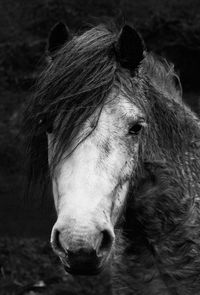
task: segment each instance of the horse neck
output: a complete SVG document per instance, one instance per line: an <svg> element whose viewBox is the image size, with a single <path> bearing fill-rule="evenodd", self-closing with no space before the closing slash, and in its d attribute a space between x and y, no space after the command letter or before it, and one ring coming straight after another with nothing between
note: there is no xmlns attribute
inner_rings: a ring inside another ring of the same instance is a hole
<svg viewBox="0 0 200 295"><path fill-rule="evenodd" d="M166 96L161 98L155 102L154 111L154 117L158 116L157 117L157 131L156 138L153 138L152 146L154 146L154 153L153 158L159 157L164 160L168 162L175 170L179 162L187 171L193 170L193 165L190 165L192 160L196 159L197 163L199 158L200 136L200 121L194 113L179 99L171 99ZM200 169L199 165L198 168Z"/></svg>
<svg viewBox="0 0 200 295"><path fill-rule="evenodd" d="M171 171L171 177L179 180L180 185L184 183L182 186L183 193L182 194L183 198L200 198L200 181L199 177L200 169L200 122L196 115L180 100L171 100L166 97L166 119L164 119L163 131L161 128L160 133L163 132L163 136L160 138L161 142L158 142L158 146L160 146L161 158L165 160L166 165Z"/></svg>
<svg viewBox="0 0 200 295"><path fill-rule="evenodd" d="M200 271L200 267L194 266L199 264L199 238L200 230L199 223L200 203L199 199L200 193L200 182L199 177L200 167L199 158L200 128L198 119L186 106L181 103L173 102L165 105L166 114L173 120L171 122L165 118L160 117L161 128L158 132L158 138L153 138L155 145L147 155L148 167L144 168L145 173L139 181L137 187L128 200L125 228L127 240L128 240L126 253L130 253L131 258L127 261L127 268L131 268L132 273L138 274L136 279L132 278L133 290L137 289L137 284L141 283L138 289L143 285L149 294L155 294L155 290L158 290L158 294L188 294L189 287L193 286L194 295L199 287L192 282L192 278L197 277ZM152 279L145 281L145 275ZM165 142L171 139L177 142ZM159 110L163 115L163 110L161 107ZM128 261L132 262L130 267ZM174 114L174 107L176 111Z"/></svg>
<svg viewBox="0 0 200 295"><path fill-rule="evenodd" d="M197 277L200 269L195 267L199 262L199 239L200 229L199 230L200 197L200 121L192 111L180 101L176 101L167 107L167 111L173 111L173 105L176 111L175 121L169 122L170 128L176 132L172 134L172 140L177 141L171 144L171 149L162 151L165 156L165 168L161 167L156 171L157 185L151 193L157 195L154 205L160 207L162 218L155 218L153 223L149 227L149 236L151 236L155 251L155 262L163 279L165 278L166 284L173 293L188 294L189 290L195 294L199 294L199 286L192 281L192 278ZM164 225L159 227L159 223ZM180 278L178 281L175 276Z"/></svg>

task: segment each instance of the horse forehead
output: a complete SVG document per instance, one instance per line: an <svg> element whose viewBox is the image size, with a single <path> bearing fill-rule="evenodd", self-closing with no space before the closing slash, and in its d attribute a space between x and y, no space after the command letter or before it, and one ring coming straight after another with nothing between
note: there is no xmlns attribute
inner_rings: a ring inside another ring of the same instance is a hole
<svg viewBox="0 0 200 295"><path fill-rule="evenodd" d="M131 117L133 120L144 115L140 108L134 102L134 98L130 98L126 96L122 93L119 93L117 96L115 92L113 92L109 97L105 107L105 112L110 115L114 117L117 116L124 116L120 118L127 118Z"/></svg>
<svg viewBox="0 0 200 295"><path fill-rule="evenodd" d="M108 155L112 149L113 145L116 145L116 147L119 147L118 143L120 142L120 146L125 148L131 144L126 137L127 132L129 124L135 121L139 118L143 116L142 111L127 97L122 94L116 95L112 94L109 98L110 98L105 105L103 110L101 113L96 130L93 134L92 138L97 145L101 149Z"/></svg>

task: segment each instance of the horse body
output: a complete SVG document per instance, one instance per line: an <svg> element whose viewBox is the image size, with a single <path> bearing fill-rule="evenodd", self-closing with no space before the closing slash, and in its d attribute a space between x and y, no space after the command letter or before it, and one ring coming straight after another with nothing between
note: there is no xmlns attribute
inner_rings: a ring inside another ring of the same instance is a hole
<svg viewBox="0 0 200 295"><path fill-rule="evenodd" d="M126 224L124 227L125 233L127 230L127 240L122 249L121 263L114 269L124 269L117 277L122 277L124 281L117 284L120 291L120 286L124 286L122 294L199 294L200 289L199 284L199 255L200 245L199 241L200 235L199 227L200 205L199 200L200 184L199 169L200 171L199 130L199 120L179 101L179 110L176 112L177 120L181 126L182 135L181 146L175 148L176 152L174 155L174 149L167 147L162 153L159 161L149 158L146 164L146 171L141 178L136 189L131 193L135 196L134 201L129 198L128 210L126 216ZM177 102L165 97L171 101L170 109L176 109ZM122 273L130 274L126 278ZM125 258L127 262L124 261L124 253L126 253ZM166 114L170 110L166 110Z"/></svg>
<svg viewBox="0 0 200 295"><path fill-rule="evenodd" d="M96 274L111 260L115 288L117 294L164 294L199 294L200 290L199 274L200 234L199 208L200 186L199 174L200 170L200 127L199 120L183 103L174 82L176 76L169 65L158 60L148 54L143 55L143 42L134 30L126 26L119 35L111 32L102 25L68 41L60 50L53 53L52 59L41 79L37 93L30 106L27 124L34 126L30 136L30 152L32 159L32 175L50 174L52 180L54 200L58 218L52 230L51 241L53 249L60 258L67 271L73 274ZM47 159L47 138L48 140L48 162Z"/></svg>

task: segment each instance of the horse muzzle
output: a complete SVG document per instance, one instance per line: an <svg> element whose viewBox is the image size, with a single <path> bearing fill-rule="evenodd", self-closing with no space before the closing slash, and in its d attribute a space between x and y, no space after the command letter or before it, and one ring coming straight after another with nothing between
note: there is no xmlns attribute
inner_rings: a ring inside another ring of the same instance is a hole
<svg viewBox="0 0 200 295"><path fill-rule="evenodd" d="M99 227L85 226L82 225L74 227L76 228L60 225L57 221L53 228L51 236L51 245L54 252L58 255L62 262L66 271L74 275L94 275L100 273L103 269L108 261L111 254L115 236L112 227L104 225L103 227ZM65 224L70 225L70 222Z"/></svg>

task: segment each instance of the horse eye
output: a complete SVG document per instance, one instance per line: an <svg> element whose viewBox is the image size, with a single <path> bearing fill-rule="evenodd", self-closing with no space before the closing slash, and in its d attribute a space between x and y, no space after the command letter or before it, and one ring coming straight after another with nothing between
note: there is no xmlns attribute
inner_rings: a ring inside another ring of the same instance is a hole
<svg viewBox="0 0 200 295"><path fill-rule="evenodd" d="M51 125L47 127L46 132L50 134L53 132L53 126Z"/></svg>
<svg viewBox="0 0 200 295"><path fill-rule="evenodd" d="M133 125L129 130L129 134L134 135L138 135L141 130L143 127L144 126L140 123L137 123Z"/></svg>

